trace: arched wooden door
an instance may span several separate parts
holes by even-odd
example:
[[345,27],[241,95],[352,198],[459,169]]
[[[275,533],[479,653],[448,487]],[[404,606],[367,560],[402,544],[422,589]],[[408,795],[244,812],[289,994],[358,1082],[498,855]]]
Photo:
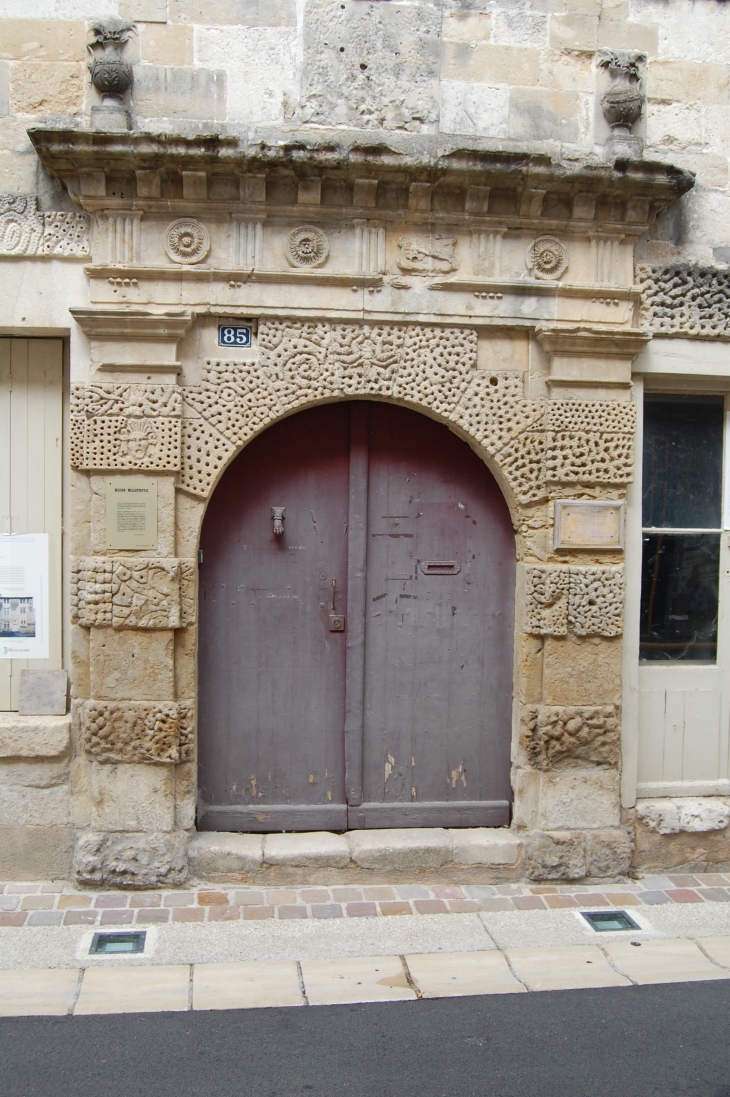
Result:
[[[282,420],[249,445],[226,471],[209,505],[201,538],[199,684],[200,829],[244,831],[343,829],[360,827],[505,825],[509,822],[515,541],[506,504],[493,477],[472,450],[445,427],[411,411],[388,404],[359,402],[319,407]],[[275,533],[275,508],[284,508],[283,533]]]

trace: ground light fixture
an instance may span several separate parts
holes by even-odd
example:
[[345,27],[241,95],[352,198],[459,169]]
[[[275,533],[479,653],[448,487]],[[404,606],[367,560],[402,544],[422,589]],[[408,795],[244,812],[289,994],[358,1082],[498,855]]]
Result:
[[642,929],[624,910],[610,910],[606,911],[580,911],[582,916],[596,932],[634,931]]
[[99,955],[139,954],[144,952],[146,930],[137,932],[99,933],[94,934],[90,949],[90,954]]

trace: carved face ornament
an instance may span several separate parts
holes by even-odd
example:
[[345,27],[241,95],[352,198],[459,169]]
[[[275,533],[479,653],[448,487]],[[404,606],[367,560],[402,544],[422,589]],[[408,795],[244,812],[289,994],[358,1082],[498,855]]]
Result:
[[157,442],[157,433],[152,422],[147,420],[127,419],[125,426],[119,435],[123,451],[134,460],[140,460],[145,457],[150,446]]

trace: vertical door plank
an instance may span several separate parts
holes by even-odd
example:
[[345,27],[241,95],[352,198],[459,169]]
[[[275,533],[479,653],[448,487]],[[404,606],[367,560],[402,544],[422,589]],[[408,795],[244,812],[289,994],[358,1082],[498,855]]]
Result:
[[347,632],[345,732],[346,787],[348,805],[358,806],[362,801],[363,723],[364,689],[367,530],[369,405],[364,402],[355,402],[351,405],[350,438],[347,608],[346,628]]
[[642,688],[639,693],[639,732],[638,783],[658,783],[663,781],[666,693],[665,689],[651,689]]
[[[10,468],[11,446],[11,339],[0,339],[0,533],[10,533]],[[11,662],[7,660],[0,660],[0,712],[11,708]]]
[[680,781],[684,778],[682,773],[684,750],[685,716],[685,702],[688,694],[684,691],[676,690],[667,690],[665,700],[663,768],[662,781]]
[[[29,435],[28,412],[28,340],[14,339],[11,344],[11,373],[12,379],[11,402],[11,452],[10,457],[12,533],[29,533],[28,520],[28,451]],[[31,666],[31,660],[10,660],[11,686],[11,709],[18,709],[20,676],[21,671]]]
[[717,780],[720,773],[720,711],[721,695],[719,691],[711,690],[694,690],[685,694],[683,756],[682,779],[686,781]]

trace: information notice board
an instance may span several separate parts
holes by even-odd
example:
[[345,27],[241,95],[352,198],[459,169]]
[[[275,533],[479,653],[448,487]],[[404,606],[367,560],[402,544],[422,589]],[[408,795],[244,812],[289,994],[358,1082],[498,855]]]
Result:
[[0,659],[49,659],[49,534],[0,535]]
[[120,477],[107,480],[106,503],[106,548],[124,550],[155,549],[157,545],[157,480],[140,477]]

